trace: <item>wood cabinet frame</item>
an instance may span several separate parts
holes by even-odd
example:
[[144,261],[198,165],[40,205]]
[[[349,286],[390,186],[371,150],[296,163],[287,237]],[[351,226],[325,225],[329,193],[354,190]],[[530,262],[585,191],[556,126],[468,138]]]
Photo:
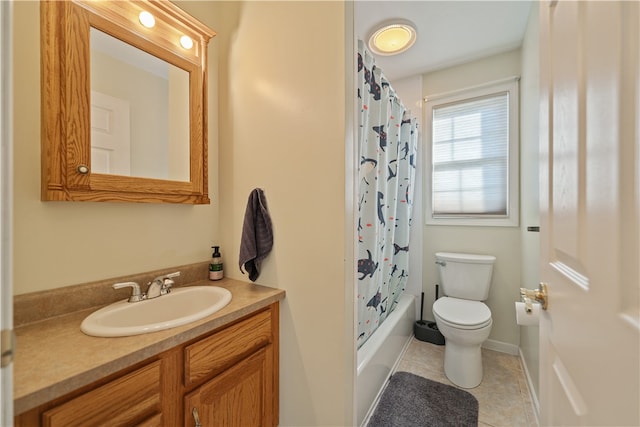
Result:
[[[208,204],[207,88],[207,45],[216,33],[167,0],[123,1],[119,2],[80,0],[65,1],[47,0],[41,2],[41,117],[42,129],[41,146],[42,188],[41,197],[43,201],[93,201]],[[190,178],[189,182],[91,173],[90,124],[90,54],[89,31],[92,26],[116,38],[145,51],[189,73]],[[150,11],[156,18],[156,25],[151,31],[138,24],[138,13],[143,10]],[[176,42],[182,34],[190,36],[194,43],[193,49],[185,50]],[[79,171],[83,166],[88,167],[88,173]]]

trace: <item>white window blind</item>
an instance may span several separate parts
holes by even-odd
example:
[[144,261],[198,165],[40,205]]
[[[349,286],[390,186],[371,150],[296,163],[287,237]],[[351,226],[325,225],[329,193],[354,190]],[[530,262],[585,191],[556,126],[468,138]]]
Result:
[[509,213],[509,104],[509,91],[435,106],[432,110],[432,217],[481,216],[506,217]]

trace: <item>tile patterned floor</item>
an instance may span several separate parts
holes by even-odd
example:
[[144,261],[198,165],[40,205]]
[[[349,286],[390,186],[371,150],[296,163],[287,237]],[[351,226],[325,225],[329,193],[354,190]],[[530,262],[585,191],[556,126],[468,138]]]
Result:
[[[536,427],[537,423],[523,368],[519,357],[482,348],[483,366],[484,374],[482,383],[474,389],[465,389],[476,397],[479,403],[479,427],[485,427],[517,427]],[[432,380],[447,384],[453,385],[445,376],[443,368],[444,358],[444,347],[413,339],[396,370],[409,372]]]

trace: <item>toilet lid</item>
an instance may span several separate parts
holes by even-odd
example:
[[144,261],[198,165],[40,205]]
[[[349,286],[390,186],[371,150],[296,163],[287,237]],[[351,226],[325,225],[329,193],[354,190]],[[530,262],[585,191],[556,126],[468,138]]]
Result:
[[459,325],[463,327],[477,326],[487,323],[491,320],[491,311],[485,304],[479,301],[474,301],[448,297],[441,297],[433,305],[433,313],[448,323]]

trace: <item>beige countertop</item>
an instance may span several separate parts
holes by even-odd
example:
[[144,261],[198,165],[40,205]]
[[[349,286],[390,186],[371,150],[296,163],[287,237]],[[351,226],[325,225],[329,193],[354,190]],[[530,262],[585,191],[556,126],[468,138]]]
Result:
[[284,298],[285,291],[226,278],[218,282],[201,281],[189,285],[210,285],[223,287],[231,291],[233,297],[230,303],[219,311],[201,320],[182,326],[152,333],[127,337],[107,338],[88,336],[81,332],[80,325],[83,319],[98,308],[91,308],[23,326],[16,328],[16,349],[14,363],[14,411],[17,415],[125,368],[172,348],[269,305]]

